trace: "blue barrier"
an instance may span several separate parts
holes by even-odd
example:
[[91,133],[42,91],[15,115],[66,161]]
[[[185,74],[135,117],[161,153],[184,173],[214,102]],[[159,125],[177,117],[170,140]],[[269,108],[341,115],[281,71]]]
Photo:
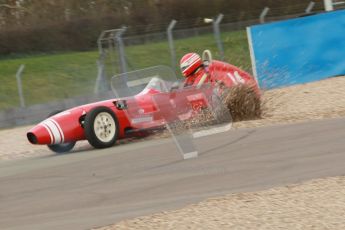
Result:
[[247,28],[248,38],[251,51],[252,61],[255,76],[261,88],[273,88],[315,81],[334,76],[345,75],[345,10],[336,11],[292,19],[284,21],[252,26]]

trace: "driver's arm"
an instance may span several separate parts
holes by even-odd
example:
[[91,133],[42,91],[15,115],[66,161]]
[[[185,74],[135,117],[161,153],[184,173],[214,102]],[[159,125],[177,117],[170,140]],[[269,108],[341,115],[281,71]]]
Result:
[[206,72],[205,72],[199,81],[196,87],[197,89],[201,87],[204,82],[205,82],[208,77],[208,73]]
[[193,85],[195,78],[194,76],[189,76],[185,81],[183,87],[188,87]]

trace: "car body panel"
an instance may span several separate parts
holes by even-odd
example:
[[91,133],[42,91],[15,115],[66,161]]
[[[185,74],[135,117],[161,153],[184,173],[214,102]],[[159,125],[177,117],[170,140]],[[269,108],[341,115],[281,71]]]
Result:
[[111,109],[117,117],[119,125],[119,130],[118,139],[127,138],[127,131],[143,130],[159,128],[170,122],[177,120],[187,120],[198,114],[201,108],[207,107],[209,97],[213,94],[215,89],[220,82],[229,88],[238,84],[243,84],[252,85],[259,93],[255,80],[249,74],[238,68],[227,63],[214,60],[208,68],[210,79],[207,84],[200,88],[195,86],[173,90],[167,90],[158,84],[164,84],[164,80],[155,80],[153,87],[146,87],[139,93],[133,96],[106,100],[75,107],[54,115],[43,121],[28,131],[28,140],[33,144],[44,144],[49,145],[73,142],[85,139],[83,124],[86,114],[96,107],[103,106]]

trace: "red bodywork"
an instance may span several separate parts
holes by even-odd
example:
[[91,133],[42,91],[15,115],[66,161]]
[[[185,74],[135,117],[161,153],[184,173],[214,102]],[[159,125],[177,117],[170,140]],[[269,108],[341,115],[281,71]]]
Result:
[[[142,92],[132,97],[107,100],[80,106],[70,109],[50,117],[37,125],[30,130],[27,135],[30,142],[34,144],[43,144],[47,145],[73,142],[81,140],[85,140],[85,136],[83,126],[83,120],[88,112],[94,108],[100,106],[105,106],[111,109],[116,116],[119,122],[119,139],[127,137],[128,131],[143,130],[161,127],[168,122],[178,119],[184,120],[189,119],[208,101],[204,98],[212,94],[214,88],[221,84],[229,88],[238,84],[244,84],[252,86],[259,93],[256,82],[251,75],[236,67],[227,63],[216,61],[212,61],[206,72],[202,71],[196,75],[192,85],[196,85],[202,76],[206,73],[209,75],[206,81],[210,87],[203,87],[199,89],[192,87],[166,93],[161,92],[154,89],[149,89],[145,88]],[[125,102],[127,108],[121,108],[116,104],[120,102]]]

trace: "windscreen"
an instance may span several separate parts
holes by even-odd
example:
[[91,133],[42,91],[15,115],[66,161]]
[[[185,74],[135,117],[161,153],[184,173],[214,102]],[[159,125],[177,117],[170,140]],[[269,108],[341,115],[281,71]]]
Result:
[[184,85],[179,83],[174,73],[169,67],[161,66],[157,66],[149,68],[117,75],[112,78],[111,84],[113,91],[117,97],[124,98],[125,104],[123,111],[129,120],[131,131],[140,130],[140,131],[160,129],[164,127],[167,132],[170,133],[172,139],[176,144],[178,150],[182,155],[184,159],[195,157],[201,152],[207,151],[199,146],[197,139],[201,138],[203,142],[210,135],[230,131],[232,119],[227,106],[224,104],[217,88],[210,84],[203,84],[202,86],[182,87]]
[[156,66],[152,67],[134,71],[125,73],[113,76],[111,80],[111,87],[116,97],[129,97],[134,96],[150,89],[155,90],[158,92],[169,92],[172,86],[177,83],[177,78],[175,74],[171,68],[166,66]]

